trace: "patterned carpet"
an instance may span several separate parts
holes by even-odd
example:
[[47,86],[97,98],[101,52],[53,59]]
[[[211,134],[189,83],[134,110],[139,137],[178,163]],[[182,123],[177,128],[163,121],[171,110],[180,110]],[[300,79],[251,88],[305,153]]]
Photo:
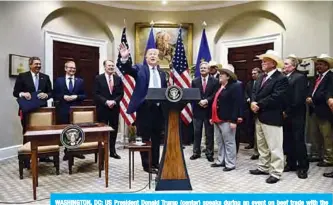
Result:
[[[252,150],[241,149],[238,155],[236,170],[229,172],[223,172],[221,168],[211,168],[210,164],[202,154],[201,158],[193,161],[188,159],[192,154],[192,147],[189,146],[184,149],[184,153],[189,175],[190,176],[193,192],[260,192],[306,192],[310,193],[319,192],[333,192],[333,179],[325,178],[321,175],[325,172],[332,171],[333,168],[323,168],[317,167],[315,163],[311,164],[309,172],[309,178],[304,180],[298,178],[294,172],[284,173],[280,182],[276,184],[269,184],[265,183],[266,176],[256,176],[250,175],[248,170],[256,167],[256,161],[249,160]],[[67,162],[61,160],[60,169],[60,175],[56,176],[54,168],[51,163],[40,163],[39,168],[39,186],[37,189],[37,199],[46,199],[31,204],[49,204],[48,198],[52,192],[134,192],[140,190],[143,192],[154,192],[154,187],[150,191],[147,186],[148,180],[148,174],[142,170],[139,152],[135,154],[135,179],[132,183],[132,189],[129,189],[128,182],[128,151],[118,147],[118,153],[123,159],[117,160],[110,158],[109,184],[109,188],[105,188],[104,177],[102,172],[102,178],[98,178],[98,173],[97,164],[94,164],[93,155],[87,155],[87,159],[83,160],[76,159],[72,176],[68,174]],[[15,203],[32,201],[32,183],[30,171],[25,169],[24,172],[24,179],[20,181],[18,170],[18,162],[17,158],[11,158],[0,162],[0,204],[3,202],[13,202]]]

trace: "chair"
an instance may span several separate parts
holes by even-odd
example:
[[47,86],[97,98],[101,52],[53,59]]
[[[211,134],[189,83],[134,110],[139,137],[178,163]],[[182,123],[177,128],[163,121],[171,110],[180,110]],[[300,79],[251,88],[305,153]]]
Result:
[[[44,108],[40,108],[37,110],[27,115],[27,125],[26,123],[27,129],[28,129],[35,126],[50,126],[55,124],[55,108],[53,107],[46,107]],[[59,145],[52,145],[48,146],[38,146],[38,158],[44,157],[48,157],[52,156],[54,160],[54,165],[56,169],[56,175],[59,175],[59,152],[60,148]],[[30,160],[31,156],[31,143],[27,142],[18,149],[19,172],[20,178],[21,179],[23,179],[23,173],[24,163],[26,160]]]
[[[103,160],[104,162],[103,146],[102,144],[99,146],[98,142],[86,142],[88,143],[84,143],[77,148],[73,149],[69,149],[67,150],[68,162],[69,174],[72,174],[72,167],[74,164],[74,156],[82,154],[82,155],[87,154],[95,154],[95,163],[97,163],[97,154],[100,153],[102,154],[102,161],[99,165],[99,177],[101,177],[101,170],[103,170]],[[96,121],[96,107],[94,106],[74,106],[70,107],[70,124],[91,123],[95,123]]]

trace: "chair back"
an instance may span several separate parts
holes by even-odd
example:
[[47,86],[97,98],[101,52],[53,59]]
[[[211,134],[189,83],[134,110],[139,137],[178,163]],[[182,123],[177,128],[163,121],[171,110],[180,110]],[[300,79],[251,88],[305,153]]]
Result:
[[55,107],[43,107],[38,109],[33,112],[29,113],[27,118],[27,122],[26,126],[28,127],[39,126],[48,126],[55,125],[55,117],[56,119],[55,111]]
[[96,107],[94,106],[71,106],[70,109],[70,123],[74,124],[83,123],[94,123],[97,121],[96,118]]

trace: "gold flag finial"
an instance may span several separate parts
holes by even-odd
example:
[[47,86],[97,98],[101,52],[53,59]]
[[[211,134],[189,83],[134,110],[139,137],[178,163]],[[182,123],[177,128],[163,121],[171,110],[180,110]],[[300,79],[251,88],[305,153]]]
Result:
[[150,22],[151,27],[152,26],[154,26],[154,24],[155,24],[153,20]]
[[207,24],[204,20],[202,24],[203,28],[206,28]]
[[126,19],[124,17],[124,27],[126,27]]

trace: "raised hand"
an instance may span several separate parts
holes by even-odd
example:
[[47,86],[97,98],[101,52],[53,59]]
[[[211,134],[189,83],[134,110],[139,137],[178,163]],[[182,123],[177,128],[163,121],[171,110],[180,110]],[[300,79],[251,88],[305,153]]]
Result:
[[130,49],[127,49],[126,45],[123,43],[122,42],[119,46],[118,50],[120,54],[123,59],[127,59],[129,57],[130,53]]

